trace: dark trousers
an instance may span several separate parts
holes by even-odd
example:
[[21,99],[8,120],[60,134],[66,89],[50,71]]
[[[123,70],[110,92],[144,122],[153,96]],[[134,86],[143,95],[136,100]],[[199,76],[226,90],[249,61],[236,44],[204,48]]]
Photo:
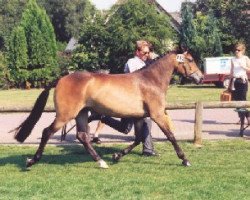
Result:
[[152,140],[151,131],[152,123],[150,119],[148,118],[142,118],[138,119],[130,118],[122,118],[121,120],[117,120],[111,117],[107,116],[103,117],[101,119],[102,122],[118,131],[127,134],[132,128],[132,127],[134,123],[135,133],[135,141],[138,143],[142,142],[143,144],[143,152],[152,153],[154,150],[154,148]]
[[234,83],[234,87],[235,89],[232,94],[232,99],[235,101],[246,101],[247,97],[246,99],[248,88],[248,81],[243,81],[242,79],[238,78],[237,78]]
[[139,143],[142,142],[143,146],[143,152],[149,153],[153,153],[154,151],[154,147],[151,134],[152,123],[151,119],[147,118],[142,118],[144,119],[139,119],[135,120],[134,124],[135,130],[135,141]]
[[[232,99],[235,101],[246,101],[247,97],[248,85],[248,81],[245,81],[245,83],[242,79],[238,78],[234,81],[234,87],[235,89],[232,94]],[[238,113],[239,118],[242,118],[242,114],[243,113],[239,112]],[[248,119],[248,116],[245,117]],[[244,118],[243,119],[244,121]]]

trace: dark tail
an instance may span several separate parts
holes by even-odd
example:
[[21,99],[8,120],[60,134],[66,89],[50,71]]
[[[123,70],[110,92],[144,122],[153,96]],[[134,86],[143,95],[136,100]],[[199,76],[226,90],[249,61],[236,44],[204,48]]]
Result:
[[48,98],[50,89],[56,85],[58,81],[57,79],[56,81],[52,82],[49,86],[44,89],[37,99],[33,108],[30,114],[27,118],[20,126],[13,130],[14,132],[15,130],[15,139],[20,142],[24,142],[27,137],[29,136],[35,125],[38,121],[39,120],[46,105]]

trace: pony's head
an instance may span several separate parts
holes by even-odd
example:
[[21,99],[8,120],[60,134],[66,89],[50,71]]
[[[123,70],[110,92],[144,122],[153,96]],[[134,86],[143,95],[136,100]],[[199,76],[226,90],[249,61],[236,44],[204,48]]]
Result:
[[190,78],[194,80],[196,84],[200,84],[201,83],[203,79],[203,75],[202,73],[195,62],[192,56],[189,52],[185,52],[181,54],[176,54],[175,69],[185,77],[186,77]]

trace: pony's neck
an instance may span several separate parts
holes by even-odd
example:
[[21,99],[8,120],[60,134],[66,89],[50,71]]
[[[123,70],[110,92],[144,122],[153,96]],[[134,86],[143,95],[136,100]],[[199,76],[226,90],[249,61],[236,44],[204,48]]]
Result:
[[143,71],[144,76],[146,76],[153,84],[157,84],[160,87],[165,91],[166,91],[169,85],[173,71],[174,71],[174,60],[173,60],[175,57],[173,53],[171,53],[165,55],[154,62],[144,70]]

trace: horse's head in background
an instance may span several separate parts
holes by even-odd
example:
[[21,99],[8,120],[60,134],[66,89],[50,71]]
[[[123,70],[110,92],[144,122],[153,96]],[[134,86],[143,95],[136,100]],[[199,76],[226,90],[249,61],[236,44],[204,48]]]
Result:
[[189,52],[185,52],[181,54],[177,54],[176,58],[175,69],[179,72],[185,77],[190,78],[195,81],[196,84],[200,84],[201,83],[203,79],[203,75],[199,68],[195,62],[192,56]]

